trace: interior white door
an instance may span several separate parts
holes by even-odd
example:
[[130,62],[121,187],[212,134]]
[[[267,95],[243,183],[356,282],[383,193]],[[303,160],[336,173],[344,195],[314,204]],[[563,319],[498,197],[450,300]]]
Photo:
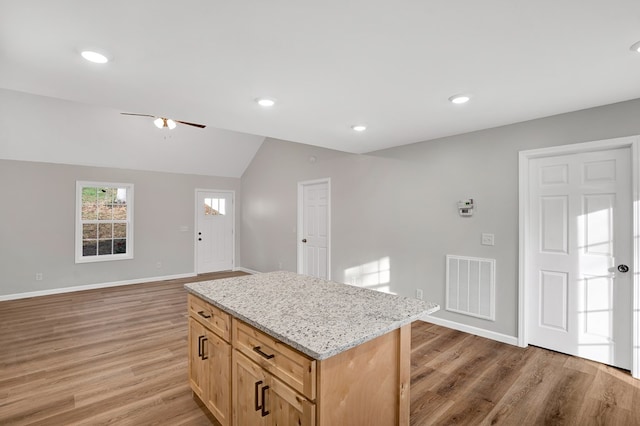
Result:
[[317,182],[303,183],[299,184],[299,234],[298,253],[298,273],[330,280],[330,251],[329,246],[330,224],[330,194],[328,181],[319,181]]
[[629,148],[533,159],[529,161],[529,236],[526,283],[528,295],[527,343],[627,369],[631,368],[632,271],[625,272],[625,265],[632,266],[632,222],[631,153]]
[[203,273],[221,271],[233,269],[234,251],[233,239],[234,229],[234,203],[232,192],[219,192],[197,191],[196,196],[197,221],[196,240],[196,273]]

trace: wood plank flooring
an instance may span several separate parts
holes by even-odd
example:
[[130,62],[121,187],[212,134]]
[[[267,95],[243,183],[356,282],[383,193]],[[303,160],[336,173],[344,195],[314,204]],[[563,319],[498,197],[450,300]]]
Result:
[[[230,276],[224,273],[192,278],[0,302],[0,425],[217,425],[192,397],[187,378],[187,320],[185,282]],[[523,349],[418,321],[412,328],[411,425],[491,425],[640,425],[640,381],[633,380],[628,372],[534,347]]]

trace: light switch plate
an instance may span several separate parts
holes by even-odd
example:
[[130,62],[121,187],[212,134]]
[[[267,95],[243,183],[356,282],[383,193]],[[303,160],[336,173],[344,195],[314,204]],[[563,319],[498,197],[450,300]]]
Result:
[[484,233],[482,233],[481,238],[481,244],[483,245],[494,246],[494,234]]

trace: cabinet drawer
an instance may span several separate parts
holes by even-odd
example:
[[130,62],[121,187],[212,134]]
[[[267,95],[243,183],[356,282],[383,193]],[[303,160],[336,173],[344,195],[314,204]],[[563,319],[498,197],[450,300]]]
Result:
[[188,298],[189,315],[197,320],[219,336],[228,342],[230,341],[230,331],[231,319],[230,315],[224,312],[218,308],[203,300],[189,293]]
[[233,332],[233,346],[239,351],[286,384],[311,400],[316,400],[316,361],[247,324],[234,318],[232,322]]

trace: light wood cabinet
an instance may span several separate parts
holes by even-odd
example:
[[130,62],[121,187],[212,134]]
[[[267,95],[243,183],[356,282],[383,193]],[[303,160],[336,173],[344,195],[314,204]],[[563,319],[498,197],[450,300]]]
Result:
[[[223,426],[256,425],[260,426],[283,425],[323,426],[372,424],[381,425],[409,425],[410,345],[410,323],[327,359],[315,360],[255,328],[198,299],[194,304],[190,299],[190,365],[189,370],[191,387]],[[206,326],[213,323],[218,330],[226,331],[226,340]],[[202,361],[206,361],[206,366],[198,365]]]
[[[189,325],[189,377],[192,390],[223,426],[229,426],[231,417],[231,345],[215,332],[210,329],[212,328],[219,332],[220,328],[215,321],[210,321],[214,316],[210,310],[206,311],[204,316],[197,313],[203,312],[201,308],[208,308],[202,304],[197,305],[198,311],[190,312]],[[230,331],[227,326],[227,337]]]
[[251,425],[260,425],[264,426],[283,425],[315,426],[315,404],[308,400],[238,351],[234,350],[233,357],[233,422],[234,426]]

